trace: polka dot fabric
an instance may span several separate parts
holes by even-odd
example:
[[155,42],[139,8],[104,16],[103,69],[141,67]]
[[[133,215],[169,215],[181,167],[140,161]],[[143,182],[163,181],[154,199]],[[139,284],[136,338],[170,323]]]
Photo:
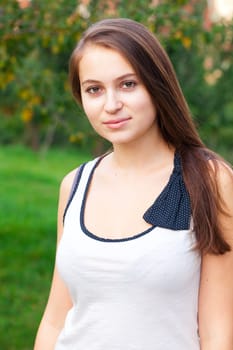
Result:
[[185,230],[190,228],[191,214],[191,209],[190,198],[184,183],[182,173],[181,158],[176,152],[174,160],[174,168],[171,176],[167,185],[153,204],[145,213],[143,217],[145,221],[155,226],[161,227],[174,230]]

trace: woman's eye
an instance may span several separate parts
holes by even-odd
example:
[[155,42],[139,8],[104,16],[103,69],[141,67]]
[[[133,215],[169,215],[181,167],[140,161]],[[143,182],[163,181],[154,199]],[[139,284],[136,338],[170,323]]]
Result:
[[94,87],[90,87],[86,89],[86,92],[90,94],[97,94],[102,90],[97,86],[92,86]]
[[136,82],[134,81],[126,81],[122,83],[122,87],[125,89],[135,88],[134,87],[136,86]]

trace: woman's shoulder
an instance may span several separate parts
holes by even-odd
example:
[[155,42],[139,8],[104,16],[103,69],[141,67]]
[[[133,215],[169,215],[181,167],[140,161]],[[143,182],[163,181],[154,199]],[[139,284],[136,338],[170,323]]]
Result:
[[207,162],[210,170],[210,173],[214,173],[215,179],[219,184],[219,185],[228,183],[229,181],[229,184],[232,184],[233,176],[233,169],[232,165],[223,158],[223,157],[207,148],[207,149],[204,148],[199,151],[200,158],[206,162]]
[[216,157],[218,158],[212,158],[208,159],[208,161],[209,165],[215,176],[215,178],[218,184],[222,187],[229,186],[233,186],[233,169],[231,164],[226,161],[222,158],[220,157]]
[[214,163],[210,160],[211,167],[215,167],[214,171],[215,179],[217,186],[220,200],[222,201],[223,207],[223,211],[220,215],[221,224],[224,229],[225,233],[225,239],[230,238],[232,244],[233,237],[232,235],[233,213],[233,170],[230,164],[223,160],[219,159]]
[[231,166],[227,163],[223,161],[219,160],[217,162],[217,171],[216,180],[223,198],[227,203],[231,204],[232,209],[233,207],[233,170]]
[[60,185],[60,191],[64,193],[70,193],[74,184],[81,174],[84,167],[85,166],[89,164],[91,167],[95,165],[95,163],[99,160],[99,156],[98,158],[95,158],[81,164],[66,174],[63,178]]
[[65,192],[67,191],[70,192],[72,186],[76,175],[80,168],[81,167],[78,167],[72,170],[64,176],[61,182],[60,187],[60,191]]

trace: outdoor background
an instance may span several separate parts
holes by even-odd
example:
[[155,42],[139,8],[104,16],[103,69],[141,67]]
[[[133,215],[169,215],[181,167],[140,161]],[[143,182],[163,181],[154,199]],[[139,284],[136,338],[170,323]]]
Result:
[[[146,0],[123,1],[99,0],[80,1],[74,0],[26,0],[10,1],[0,0],[0,185],[0,350],[31,350],[38,325],[47,299],[54,261],[56,234],[56,214],[59,185],[63,176],[81,163],[103,152],[109,146],[92,132],[81,109],[75,103],[71,95],[68,80],[68,63],[70,55],[82,32],[93,22],[108,17],[128,17],[144,23],[159,38],[170,57],[202,138],[207,145],[225,157],[229,162],[233,162],[233,101],[232,97],[233,75],[232,55],[233,41],[233,25],[227,0],[220,2],[226,5],[221,13],[214,1],[196,0],[191,1],[179,0],[170,1]],[[219,13],[227,15],[223,19]]]

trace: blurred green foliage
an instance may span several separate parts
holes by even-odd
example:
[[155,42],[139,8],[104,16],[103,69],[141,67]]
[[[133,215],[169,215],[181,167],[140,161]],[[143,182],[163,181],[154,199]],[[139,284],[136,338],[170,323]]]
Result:
[[91,129],[81,109],[76,104],[71,95],[68,80],[68,63],[70,55],[82,32],[92,23],[105,17],[127,17],[140,21],[156,34],[167,51],[173,63],[183,90],[204,141],[212,148],[224,154],[233,150],[233,112],[232,89],[233,82],[232,49],[233,25],[222,21],[208,26],[205,17],[206,1],[165,0],[154,6],[151,0],[118,1],[100,0],[90,0],[88,5],[76,0],[27,1],[31,5],[22,9],[16,1],[2,0],[0,6],[0,33],[1,37],[0,56],[0,86],[1,90],[0,123],[0,144],[22,142],[34,148],[48,147],[52,144],[63,144],[69,141],[85,148],[101,148],[101,143]]

